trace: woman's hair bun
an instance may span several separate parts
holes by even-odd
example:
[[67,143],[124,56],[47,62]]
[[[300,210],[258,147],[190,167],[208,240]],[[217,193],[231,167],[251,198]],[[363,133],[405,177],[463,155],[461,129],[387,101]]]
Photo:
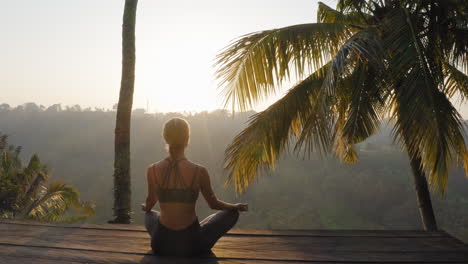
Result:
[[186,146],[188,143],[189,138],[190,134],[190,128],[188,123],[185,119],[179,118],[173,118],[169,120],[164,124],[163,135],[163,136],[167,144],[172,145],[181,145]]

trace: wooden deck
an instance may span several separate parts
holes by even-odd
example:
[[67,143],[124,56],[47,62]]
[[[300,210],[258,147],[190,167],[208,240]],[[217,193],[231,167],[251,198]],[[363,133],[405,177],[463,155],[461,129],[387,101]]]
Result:
[[468,246],[444,232],[355,230],[351,231],[311,230],[260,230],[238,229],[232,231],[218,242],[213,250],[214,256],[189,259],[165,258],[153,256],[150,249],[149,238],[143,227],[134,225],[55,225],[26,221],[0,220],[0,263],[50,263],[54,264],[77,263],[172,263],[233,264],[250,263],[273,264],[296,263],[439,263],[468,263]]

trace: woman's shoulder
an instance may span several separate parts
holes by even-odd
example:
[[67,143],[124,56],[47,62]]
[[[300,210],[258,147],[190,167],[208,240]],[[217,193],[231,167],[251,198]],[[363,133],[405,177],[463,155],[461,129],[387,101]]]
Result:
[[191,160],[187,160],[187,162],[191,164],[193,166],[198,168],[196,169],[201,169],[205,170],[205,167],[202,165],[196,162]]
[[162,167],[167,166],[167,159],[163,159],[158,161],[157,161],[153,163],[149,164],[148,169],[157,169]]
[[[157,170],[166,168],[169,165],[168,158],[167,158],[160,160],[150,164],[147,168],[152,170],[155,169]],[[198,170],[204,174],[208,174],[206,167],[194,161],[186,159],[184,159],[184,161],[194,167]]]
[[194,161],[186,159],[185,161],[192,167],[198,171],[198,173],[199,175],[201,171],[201,174],[207,174],[207,169],[202,165]]
[[198,172],[198,174],[203,175],[208,175],[208,171],[203,165],[193,162],[192,163],[196,168]]

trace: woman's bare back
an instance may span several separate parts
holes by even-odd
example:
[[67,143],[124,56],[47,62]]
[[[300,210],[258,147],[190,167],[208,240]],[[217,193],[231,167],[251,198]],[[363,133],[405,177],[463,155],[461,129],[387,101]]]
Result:
[[[151,174],[153,186],[149,188],[182,189],[189,189],[189,188],[198,193],[200,189],[199,176],[200,170],[200,166],[191,162],[185,158],[176,161],[170,158],[167,158],[151,165],[153,172],[152,175]],[[160,222],[165,226],[171,229],[178,230],[183,229],[192,224],[197,218],[195,208],[196,202],[191,203],[181,202],[165,202],[158,199],[160,203],[161,214]]]
[[[199,182],[197,182],[197,177],[196,172],[200,166],[200,165],[195,164],[188,160],[184,158],[177,161],[177,171],[174,169],[172,169],[168,178],[167,185],[164,187],[175,188],[195,187],[199,190]],[[165,180],[164,178],[165,174],[174,161],[170,158],[167,158],[160,161],[156,162],[153,166],[155,170],[154,176],[156,179],[156,183],[162,184]],[[178,182],[181,178],[182,182]],[[178,173],[178,175],[174,174]]]
[[[182,155],[183,158],[177,162],[177,173],[174,172],[174,166],[166,176],[167,171],[175,160],[169,157],[164,160],[155,163],[148,167],[147,173],[148,187],[148,194],[145,205],[141,208],[148,212],[159,201],[161,210],[159,222],[168,228],[175,230],[183,229],[191,225],[197,218],[195,207],[199,192],[201,192],[209,207],[215,210],[229,210],[234,209],[242,211],[248,210],[247,204],[231,204],[217,199],[211,185],[211,181],[208,172],[204,167],[186,160]],[[183,199],[168,199],[169,195],[158,197],[157,188],[163,185],[163,188],[173,188],[171,192],[181,187],[187,191],[188,195]],[[177,182],[175,176],[179,177]],[[176,200],[183,202],[173,202]],[[172,200],[172,202],[167,202],[168,200]]]

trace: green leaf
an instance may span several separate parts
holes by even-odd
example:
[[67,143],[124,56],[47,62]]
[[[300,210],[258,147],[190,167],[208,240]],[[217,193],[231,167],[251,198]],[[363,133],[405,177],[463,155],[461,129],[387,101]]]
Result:
[[330,111],[323,111],[323,102],[318,101],[322,85],[328,66],[325,66],[311,75],[291,89],[286,95],[264,111],[254,115],[248,125],[233,141],[226,150],[226,163],[225,168],[230,170],[229,181],[234,181],[236,190],[242,192],[258,175],[261,171],[273,169],[279,158],[281,152],[285,151],[290,143],[290,136],[298,139],[296,146],[296,152],[303,147],[309,151],[316,150],[325,152],[330,148],[332,141],[331,129],[333,120],[329,115]]
[[218,55],[216,63],[217,69],[217,77],[220,81],[220,85],[223,89],[226,105],[231,102],[233,109],[237,107],[242,110],[246,110],[276,91],[284,80],[289,79],[291,70],[295,72],[300,79],[307,70],[313,71],[323,66],[334,56],[341,44],[349,38],[352,34],[349,27],[341,24],[319,23],[298,25],[248,34],[233,42]]
[[366,19],[371,17],[367,14],[361,14],[357,12],[353,12],[345,13],[338,11],[328,6],[322,2],[319,2],[318,4],[317,21],[321,23],[332,23],[349,25],[358,29],[363,29],[367,27]]

